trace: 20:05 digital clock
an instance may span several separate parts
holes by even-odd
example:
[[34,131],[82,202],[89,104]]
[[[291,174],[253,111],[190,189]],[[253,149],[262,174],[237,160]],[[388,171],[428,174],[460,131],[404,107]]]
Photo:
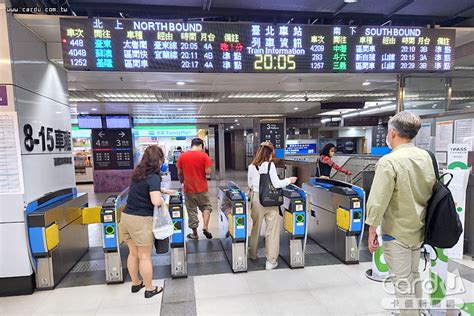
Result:
[[281,55],[259,54],[255,54],[254,69],[257,70],[296,70],[296,64],[294,60],[295,55]]

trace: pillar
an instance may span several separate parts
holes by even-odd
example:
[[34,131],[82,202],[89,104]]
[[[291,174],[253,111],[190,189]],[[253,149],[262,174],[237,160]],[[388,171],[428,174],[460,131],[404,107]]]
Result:
[[66,71],[47,60],[46,44],[9,14],[4,3],[0,3],[0,80],[0,154],[0,259],[0,296],[9,295],[28,294],[34,290],[34,267],[31,263],[27,235],[27,227],[25,207],[29,210],[36,200],[50,193],[65,189],[75,192],[74,170],[71,146],[71,127],[67,88]]
[[225,161],[225,137],[224,132],[225,134],[225,128],[223,123],[219,123],[218,126],[218,131],[219,151],[219,179],[224,181],[225,177],[225,168],[226,170]]

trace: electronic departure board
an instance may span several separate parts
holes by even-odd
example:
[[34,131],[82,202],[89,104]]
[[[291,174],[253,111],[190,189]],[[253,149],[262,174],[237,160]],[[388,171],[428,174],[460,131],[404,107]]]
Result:
[[61,18],[61,31],[64,65],[69,70],[90,71],[126,71],[236,73],[271,73],[374,72],[378,73],[391,72],[417,72],[450,71],[453,67],[454,59],[455,29],[433,29],[414,27],[382,27],[328,26],[310,25],[201,22],[178,22],[147,20],[96,18]]

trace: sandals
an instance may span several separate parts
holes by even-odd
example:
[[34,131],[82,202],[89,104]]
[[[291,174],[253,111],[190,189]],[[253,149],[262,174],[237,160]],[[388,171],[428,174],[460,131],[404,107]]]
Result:
[[213,238],[212,234],[208,231],[207,230],[203,230],[203,233],[207,239],[211,239]]
[[132,293],[136,293],[140,291],[140,290],[146,286],[144,284],[142,280],[141,283],[138,285],[132,285],[131,287],[131,291]]
[[144,294],[145,299],[146,298],[150,298],[164,291],[163,287],[156,286],[155,289],[150,291],[146,290]]
[[194,235],[191,233],[190,232],[187,236],[188,239],[196,240],[200,237]]

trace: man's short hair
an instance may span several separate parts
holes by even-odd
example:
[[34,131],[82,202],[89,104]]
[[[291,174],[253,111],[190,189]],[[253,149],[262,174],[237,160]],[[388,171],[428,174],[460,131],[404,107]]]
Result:
[[404,138],[411,139],[415,138],[418,132],[421,127],[421,120],[419,116],[415,114],[410,112],[403,111],[398,113],[389,120],[388,127],[395,130],[400,137]]
[[192,138],[191,145],[192,146],[200,146],[204,147],[204,143],[202,139],[200,138],[194,138],[193,140]]

